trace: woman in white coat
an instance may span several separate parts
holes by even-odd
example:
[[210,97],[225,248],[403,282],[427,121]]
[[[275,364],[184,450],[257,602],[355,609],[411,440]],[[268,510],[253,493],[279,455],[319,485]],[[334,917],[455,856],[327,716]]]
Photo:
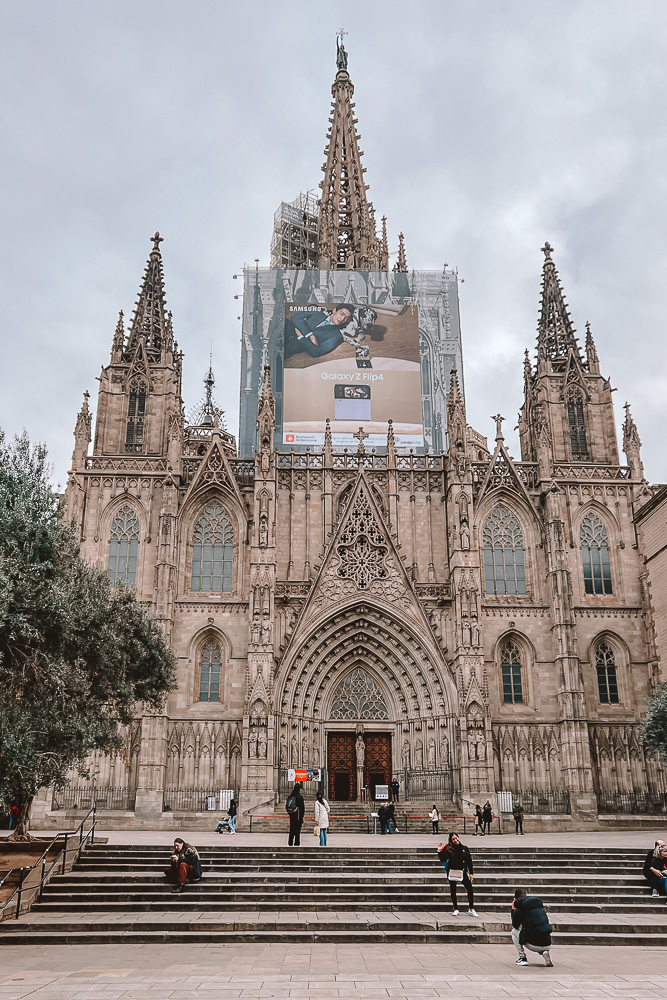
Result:
[[329,825],[329,819],[330,807],[328,802],[323,796],[322,792],[318,792],[316,798],[314,814],[315,824],[319,826],[319,847],[327,847],[327,836]]

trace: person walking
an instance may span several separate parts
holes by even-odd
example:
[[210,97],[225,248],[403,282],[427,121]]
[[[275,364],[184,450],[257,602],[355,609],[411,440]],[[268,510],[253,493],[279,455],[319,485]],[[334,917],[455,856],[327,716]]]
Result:
[[440,817],[439,812],[435,803],[434,802],[432,810],[429,814],[429,817],[432,823],[432,834],[439,834],[439,821]]
[[659,876],[652,870],[654,863],[660,856],[660,848],[665,846],[663,840],[656,840],[654,848],[648,851],[643,866],[643,875],[652,889],[652,896],[656,897],[659,896],[658,887]]
[[330,806],[327,800],[323,796],[321,791],[317,793],[315,808],[315,823],[319,828],[319,847],[327,847],[327,836],[329,825]]
[[475,827],[474,836],[478,836],[478,831],[481,836],[484,836],[484,823],[482,809],[478,803],[475,807]]
[[456,833],[450,831],[447,844],[439,844],[438,849],[438,856],[444,866],[448,879],[453,908],[453,915],[458,916],[457,888],[460,884],[466,889],[468,901],[468,913],[474,917],[479,916],[474,908],[474,896],[472,883],[474,878],[472,857],[467,846],[463,845]]
[[491,823],[493,819],[493,811],[489,800],[487,800],[484,806],[482,814],[483,822],[483,832],[490,834],[491,832]]
[[229,806],[228,815],[229,830],[232,835],[236,833],[235,826],[236,817],[237,813],[237,806],[234,798],[231,797]]
[[511,913],[512,927],[511,936],[517,950],[518,955],[516,966],[528,966],[528,962],[525,949],[535,952],[543,956],[545,966],[552,967],[553,963],[550,954],[552,928],[548,920],[542,900],[536,896],[528,896],[525,890],[521,888],[516,888]]
[[196,848],[181,838],[175,838],[172,852],[170,859],[170,867],[163,869],[168,882],[175,883],[172,893],[182,893],[187,882],[199,882],[202,877],[202,867],[200,857]]
[[300,846],[300,834],[305,812],[305,803],[301,791],[301,782],[296,782],[286,802],[286,809],[290,822],[289,829],[288,846]]
[[396,804],[399,800],[399,792],[400,788],[398,778],[394,777],[391,783],[391,789],[393,800]]
[[[395,814],[395,804],[392,802],[385,807],[385,821],[386,833],[391,834],[397,832],[397,825]],[[396,829],[392,829],[392,823],[393,824]]]
[[516,835],[523,834],[523,823],[524,811],[523,806],[519,803],[515,803],[513,806],[513,816],[515,823],[515,831]]

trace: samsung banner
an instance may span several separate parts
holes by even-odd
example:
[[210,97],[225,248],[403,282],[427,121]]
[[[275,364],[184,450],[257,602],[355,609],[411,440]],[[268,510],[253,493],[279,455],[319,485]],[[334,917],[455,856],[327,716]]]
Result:
[[286,450],[321,450],[328,419],[335,449],[356,449],[361,427],[366,449],[386,447],[388,420],[392,421],[396,447],[400,450],[441,450],[446,444],[446,400],[452,367],[457,369],[462,383],[460,335],[456,275],[449,272],[373,272],[248,269],[245,273],[239,454],[248,456],[255,451],[258,394],[264,364],[270,364],[277,415],[276,447]]

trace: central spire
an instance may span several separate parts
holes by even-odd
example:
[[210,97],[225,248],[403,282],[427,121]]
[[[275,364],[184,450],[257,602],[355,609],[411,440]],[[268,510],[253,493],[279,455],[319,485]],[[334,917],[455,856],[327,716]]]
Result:
[[571,351],[581,363],[581,357],[576,337],[555,264],[552,258],[553,249],[547,241],[541,249],[545,256],[542,278],[542,289],[538,327],[538,359],[543,362],[564,363]]
[[148,259],[131,324],[128,340],[125,350],[126,357],[131,358],[142,338],[150,360],[157,360],[165,348],[169,346],[168,320],[165,311],[165,298],[163,264],[159,245],[164,240],[157,231],[151,239],[153,247]]
[[323,167],[324,177],[320,183],[321,193],[319,216],[318,267],[322,269],[388,270],[387,254],[382,241],[376,234],[373,208],[367,197],[367,186],[364,180],[365,169],[361,164],[362,151],[358,144],[360,137],[356,130],[357,120],[354,116],[353,87],[348,71],[348,55],[343,43],[343,31],[337,34],[337,72],[332,88],[333,101]]

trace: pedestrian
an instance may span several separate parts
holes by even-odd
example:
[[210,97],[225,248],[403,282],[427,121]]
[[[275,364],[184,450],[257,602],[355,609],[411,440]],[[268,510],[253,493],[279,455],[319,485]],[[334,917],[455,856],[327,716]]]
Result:
[[667,846],[663,845],[657,848],[659,854],[651,860],[650,873],[653,877],[651,883],[654,891],[653,895],[667,895]]
[[327,847],[327,836],[329,825],[330,806],[327,800],[323,796],[321,791],[317,793],[315,808],[315,823],[319,830],[319,847]]
[[543,956],[545,966],[553,966],[550,954],[552,928],[549,922],[542,900],[536,896],[528,896],[523,888],[516,888],[511,913],[512,927],[511,936],[517,950],[518,955],[516,966],[528,966],[528,962],[525,949],[535,952]]
[[468,899],[468,913],[474,917],[479,916],[474,908],[474,896],[472,883],[474,878],[472,857],[468,848],[462,844],[457,834],[450,832],[447,845],[441,843],[438,847],[438,856],[445,868],[449,884],[454,916],[459,916],[457,897],[457,887],[462,884],[466,890]]
[[658,888],[658,882],[659,876],[651,870],[655,860],[659,858],[660,854],[660,848],[664,846],[664,841],[660,840],[656,840],[653,849],[648,851],[644,862],[643,871],[643,875],[653,890],[651,895],[655,897],[659,895]]
[[186,842],[181,838],[175,838],[170,861],[170,866],[164,870],[167,881],[174,884],[173,893],[182,893],[187,882],[199,882],[202,877],[202,869],[201,860],[198,852],[194,846]]
[[478,803],[475,807],[475,828],[474,835],[477,836],[479,831],[480,836],[484,836],[484,826],[483,815],[481,806]]
[[19,810],[16,805],[11,805],[9,812],[9,824],[8,829],[10,830],[18,823]]
[[301,793],[301,782],[296,782],[286,802],[286,809],[290,822],[289,829],[288,846],[300,846],[300,834],[305,812],[305,805],[303,797]]
[[236,817],[237,813],[237,806],[234,798],[232,797],[230,801],[228,813],[229,830],[232,835],[236,833],[235,826]]
[[[393,802],[385,806],[385,821],[386,833],[391,834],[397,832],[397,827],[395,815],[395,807]],[[396,830],[392,829],[392,823],[396,828]]]
[[483,824],[483,832],[491,834],[491,823],[493,819],[493,811],[489,800],[487,799],[482,812]]
[[522,805],[518,802],[513,804],[513,816],[515,823],[515,831],[516,835],[523,834],[523,824],[524,810]]
[[394,803],[399,801],[399,792],[400,788],[398,778],[394,777],[391,783],[391,789]]
[[439,821],[440,817],[439,812],[435,803],[434,802],[432,810],[429,815],[429,817],[432,823],[432,834],[439,834]]

